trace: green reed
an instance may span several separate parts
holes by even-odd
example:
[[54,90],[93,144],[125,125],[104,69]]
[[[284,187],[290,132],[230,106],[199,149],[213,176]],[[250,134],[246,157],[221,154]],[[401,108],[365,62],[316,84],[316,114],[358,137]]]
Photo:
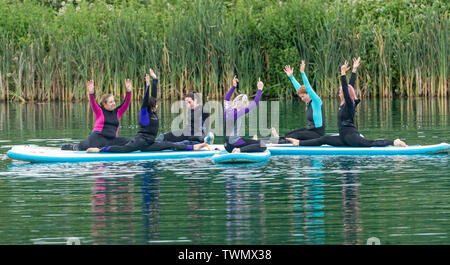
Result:
[[448,13],[449,5],[446,1],[322,1],[288,0],[280,6],[278,1],[237,0],[233,1],[204,0],[168,2],[164,1],[124,1],[109,5],[104,1],[85,1],[66,5],[63,13],[33,0],[14,1],[0,0],[0,99],[23,101],[77,101],[86,99],[86,81],[91,79],[95,80],[97,95],[110,92],[120,99],[124,97],[124,79],[132,78],[135,98],[143,97],[144,77],[150,67],[155,69],[159,76],[159,97],[170,100],[183,98],[186,93],[195,89],[208,98],[221,99],[230,86],[233,76],[238,75],[240,82],[240,92],[255,95],[258,76],[265,82],[264,96],[270,98],[289,98],[296,97],[292,85],[283,71],[284,65],[289,64],[294,67],[296,78],[301,81],[299,70],[300,61],[305,60],[307,64],[306,73],[312,85],[322,97],[334,97],[338,94],[340,66],[345,61],[361,55],[362,63],[358,71],[357,92],[359,97],[428,96],[448,97],[449,27]]

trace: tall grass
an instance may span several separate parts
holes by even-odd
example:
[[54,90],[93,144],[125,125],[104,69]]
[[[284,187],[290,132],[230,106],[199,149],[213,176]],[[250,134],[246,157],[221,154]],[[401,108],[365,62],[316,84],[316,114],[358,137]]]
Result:
[[449,29],[448,12],[450,5],[447,1],[416,0],[364,1],[322,1],[288,0],[280,6],[278,1],[237,0],[153,1],[75,1],[62,7],[60,1],[53,7],[52,2],[31,0],[16,1],[0,0],[0,99],[23,101],[77,101],[86,99],[86,80],[94,79],[98,94],[109,92],[120,98],[124,96],[124,79],[132,78],[136,97],[141,98],[145,75],[149,67],[156,68],[160,78],[159,95],[165,99],[179,99],[192,89],[202,92],[205,97],[220,99],[230,86],[233,75],[238,75],[240,82],[240,92],[252,95],[256,92],[256,82],[259,76],[265,83],[264,97],[273,98],[291,98],[295,95],[289,80],[282,70],[285,64],[291,64],[295,69],[295,75],[299,76],[300,60],[306,60],[308,78],[321,97],[336,97],[339,85],[339,67],[343,62],[357,56],[362,56],[362,65],[358,71],[357,92],[360,97],[427,96],[448,97]]

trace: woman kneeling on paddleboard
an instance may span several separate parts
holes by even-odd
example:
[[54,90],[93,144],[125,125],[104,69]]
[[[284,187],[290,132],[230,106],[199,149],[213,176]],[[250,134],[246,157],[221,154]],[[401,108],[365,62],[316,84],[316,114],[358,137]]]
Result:
[[354,89],[356,78],[356,71],[360,63],[360,56],[356,59],[353,59],[353,68],[350,80],[350,85],[347,84],[346,73],[350,69],[347,60],[341,67],[341,87],[339,97],[340,95],[341,102],[338,113],[338,120],[339,136],[325,136],[315,139],[301,141],[291,138],[286,139],[294,145],[307,146],[319,146],[325,144],[335,146],[362,147],[382,147],[391,145],[404,147],[407,146],[401,139],[391,140],[370,140],[361,136],[354,124],[354,120],[356,112],[356,108],[360,101],[356,96]]
[[206,142],[195,145],[188,145],[181,143],[176,143],[164,141],[160,142],[155,142],[155,138],[158,132],[159,126],[159,120],[156,112],[158,105],[156,104],[157,90],[157,78],[155,73],[150,68],[150,74],[153,79],[152,82],[151,96],[149,97],[150,76],[146,73],[146,84],[144,97],[139,115],[139,119],[140,127],[134,139],[123,145],[112,145],[101,148],[91,148],[87,149],[87,152],[98,152],[121,153],[125,153],[137,151],[150,151],[173,150],[199,150],[205,146],[206,146]]
[[231,97],[239,81],[236,76],[233,79],[233,85],[227,93],[224,99],[224,147],[229,153],[250,152],[261,152],[266,150],[266,146],[262,146],[261,141],[257,140],[242,138],[240,136],[242,121],[242,117],[258,105],[264,85],[260,78],[257,84],[258,90],[253,102],[249,105],[247,95],[243,94],[239,95],[230,103]]
[[120,123],[118,122],[130,105],[132,94],[131,95],[132,87],[131,80],[127,79],[125,80],[126,92],[126,96],[121,105],[117,107],[114,98],[111,94],[105,94],[101,97],[100,106],[95,99],[94,82],[93,80],[88,81],[87,88],[88,86],[89,97],[91,108],[95,115],[95,126],[90,136],[78,144],[65,144],[60,148],[63,150],[79,150],[83,151],[91,147],[103,147],[109,145],[120,145],[125,144],[131,140],[129,137],[117,137]]

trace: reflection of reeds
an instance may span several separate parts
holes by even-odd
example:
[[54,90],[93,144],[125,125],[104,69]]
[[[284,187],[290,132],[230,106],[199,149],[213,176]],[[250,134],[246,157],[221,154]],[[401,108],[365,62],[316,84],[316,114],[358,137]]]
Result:
[[[448,95],[449,30],[448,11],[433,4],[413,11],[401,7],[402,15],[379,17],[370,14],[370,4],[363,1],[349,2],[337,2],[327,6],[321,1],[290,0],[280,6],[267,0],[265,7],[257,1],[236,0],[231,3],[214,0],[198,0],[168,8],[159,2],[150,7],[131,0],[111,10],[100,0],[92,7],[82,0],[79,11],[69,4],[63,16],[56,16],[47,8],[25,0],[23,4],[11,5],[1,0],[0,10],[8,23],[0,37],[0,99],[23,101],[74,101],[86,99],[86,81],[94,78],[98,94],[109,92],[122,99],[124,95],[124,79],[132,78],[136,97],[141,99],[145,72],[151,67],[156,68],[160,75],[159,95],[166,99],[178,99],[194,88],[209,98],[221,98],[229,87],[234,74],[239,75],[241,92],[253,95],[258,77],[265,82],[265,96],[276,98],[289,98],[294,95],[291,85],[281,68],[288,63],[294,66],[298,77],[298,65],[301,59],[307,60],[307,74],[313,86],[323,98],[337,96],[339,84],[339,68],[345,59],[361,56],[363,61],[358,73],[357,90],[358,97],[377,96],[383,97],[402,96],[435,96],[444,97]],[[29,28],[14,24],[15,19],[22,19]],[[11,17],[13,11],[19,18]]]

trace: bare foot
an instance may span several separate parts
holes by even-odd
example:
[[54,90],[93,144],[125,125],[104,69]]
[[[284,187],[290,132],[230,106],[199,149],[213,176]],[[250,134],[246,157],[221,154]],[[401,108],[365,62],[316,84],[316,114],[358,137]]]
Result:
[[234,148],[232,151],[232,153],[240,153],[240,151],[241,153],[240,148]]
[[200,150],[201,149],[206,146],[207,146],[206,140],[204,143],[193,145],[193,150],[196,151]]
[[407,147],[408,145],[403,141],[399,139],[395,139],[397,140],[394,140],[394,146]]
[[252,139],[254,140],[258,140],[258,136],[256,135],[254,135]]
[[285,139],[294,145],[292,146],[299,146],[300,141],[296,139],[292,138],[287,138]]
[[86,151],[86,152],[91,153],[96,153],[100,152],[100,149],[98,148],[88,148]]
[[212,145],[214,141],[214,133],[210,132],[209,131],[208,136],[207,135],[204,139],[205,143],[206,141],[207,143]]
[[272,130],[272,136],[275,138],[279,138],[279,136],[275,128],[272,127],[271,132]]

